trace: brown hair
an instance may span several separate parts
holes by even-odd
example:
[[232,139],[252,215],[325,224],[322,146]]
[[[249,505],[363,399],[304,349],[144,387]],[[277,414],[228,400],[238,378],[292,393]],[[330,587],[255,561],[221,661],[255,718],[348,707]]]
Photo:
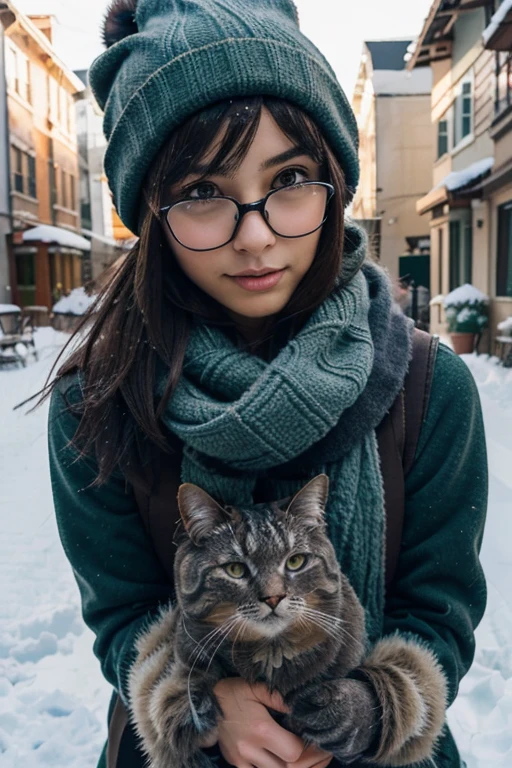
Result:
[[[161,451],[169,451],[169,440],[159,418],[180,377],[192,321],[196,317],[207,323],[223,324],[228,332],[235,332],[233,324],[222,306],[198,288],[180,269],[167,242],[158,214],[164,189],[184,178],[192,165],[203,159],[213,142],[215,153],[207,173],[235,170],[243,160],[257,131],[262,108],[266,108],[282,131],[324,167],[326,179],[335,187],[336,195],[322,232],[314,262],[282,312],[268,324],[262,337],[252,351],[270,358],[330,293],[340,272],[344,235],[344,210],[346,191],[342,170],[315,124],[297,107],[278,99],[255,97],[242,100],[222,102],[194,115],[175,131],[154,162],[145,182],[140,221],[140,238],[110,283],[104,288],[76,331],[83,339],[58,371],[57,376],[43,391],[46,398],[63,376],[81,370],[83,398],[80,407],[81,420],[73,441],[81,455],[94,454],[100,470],[95,484],[104,483],[117,466],[130,479],[143,478],[142,465]],[[155,399],[155,383],[158,371],[167,370],[167,390],[159,403]]]

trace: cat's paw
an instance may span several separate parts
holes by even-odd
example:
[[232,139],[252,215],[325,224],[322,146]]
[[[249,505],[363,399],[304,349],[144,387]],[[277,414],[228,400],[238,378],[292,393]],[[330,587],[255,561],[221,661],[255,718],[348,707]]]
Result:
[[188,691],[176,686],[172,696],[170,688],[166,692],[165,707],[162,703],[158,720],[158,736],[157,743],[151,746],[148,751],[152,760],[151,767],[156,768],[194,768],[205,768],[212,763],[205,761],[201,749],[216,743],[217,719],[221,712],[216,699],[212,693],[193,691],[189,697]]
[[380,712],[378,704],[371,688],[367,683],[351,679],[344,679],[335,681],[316,683],[310,685],[288,697],[286,703],[291,707],[290,724],[291,729],[304,739],[313,742],[345,763],[349,763],[361,757],[371,746],[379,734]]

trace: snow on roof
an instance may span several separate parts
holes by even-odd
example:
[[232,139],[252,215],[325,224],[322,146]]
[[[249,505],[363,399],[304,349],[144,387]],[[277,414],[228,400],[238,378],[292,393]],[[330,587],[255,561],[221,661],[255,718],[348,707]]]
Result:
[[0,315],[3,314],[9,314],[19,312],[17,313],[21,312],[21,308],[19,306],[11,304],[0,304]]
[[507,15],[512,9],[512,0],[503,0],[503,1],[496,12],[493,16],[488,26],[483,33],[484,45],[489,41],[498,29],[501,23],[504,22]]
[[40,225],[31,229],[27,230],[23,233],[23,242],[29,242],[38,241],[46,243],[54,243],[64,247],[72,248],[84,251],[91,251],[91,244],[87,239],[69,230],[63,228],[47,225]]
[[494,163],[494,157],[488,157],[474,163],[461,171],[454,171],[449,174],[438,184],[434,187],[432,191],[445,187],[450,191],[454,191],[466,186],[472,182],[477,180],[490,171]]
[[430,94],[432,89],[432,70],[428,66],[411,71],[405,70],[378,70],[374,71],[372,79],[374,91],[376,95],[421,95]]
[[68,296],[65,296],[58,300],[52,309],[53,312],[59,314],[64,314],[83,315],[92,304],[93,304],[97,297],[87,295],[83,286],[72,290]]
[[489,301],[489,297],[470,284],[466,284],[455,289],[444,298],[444,307],[455,306],[466,303],[471,304],[476,304],[481,302],[488,303]]

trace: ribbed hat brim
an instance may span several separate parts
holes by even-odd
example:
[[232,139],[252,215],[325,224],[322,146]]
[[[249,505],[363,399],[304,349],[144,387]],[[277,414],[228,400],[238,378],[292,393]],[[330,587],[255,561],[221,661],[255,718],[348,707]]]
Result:
[[[105,167],[120,217],[132,231],[138,232],[139,223],[141,179],[145,177],[155,157],[173,130],[194,113],[224,99],[258,95],[283,98],[298,106],[311,116],[320,127],[343,168],[349,190],[354,191],[358,184],[359,170],[357,155],[357,127],[350,105],[331,71],[318,59],[292,45],[270,39],[246,38],[228,38],[186,52],[158,68],[132,95],[112,128],[105,158]],[[144,115],[144,125],[141,131],[140,115]]]

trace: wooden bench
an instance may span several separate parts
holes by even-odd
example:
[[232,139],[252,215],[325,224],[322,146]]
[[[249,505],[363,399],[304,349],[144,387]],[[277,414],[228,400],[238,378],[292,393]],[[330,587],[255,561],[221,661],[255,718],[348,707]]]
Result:
[[502,364],[506,362],[507,358],[512,354],[512,336],[498,336],[494,338],[495,346],[495,351],[496,355],[499,359]]

